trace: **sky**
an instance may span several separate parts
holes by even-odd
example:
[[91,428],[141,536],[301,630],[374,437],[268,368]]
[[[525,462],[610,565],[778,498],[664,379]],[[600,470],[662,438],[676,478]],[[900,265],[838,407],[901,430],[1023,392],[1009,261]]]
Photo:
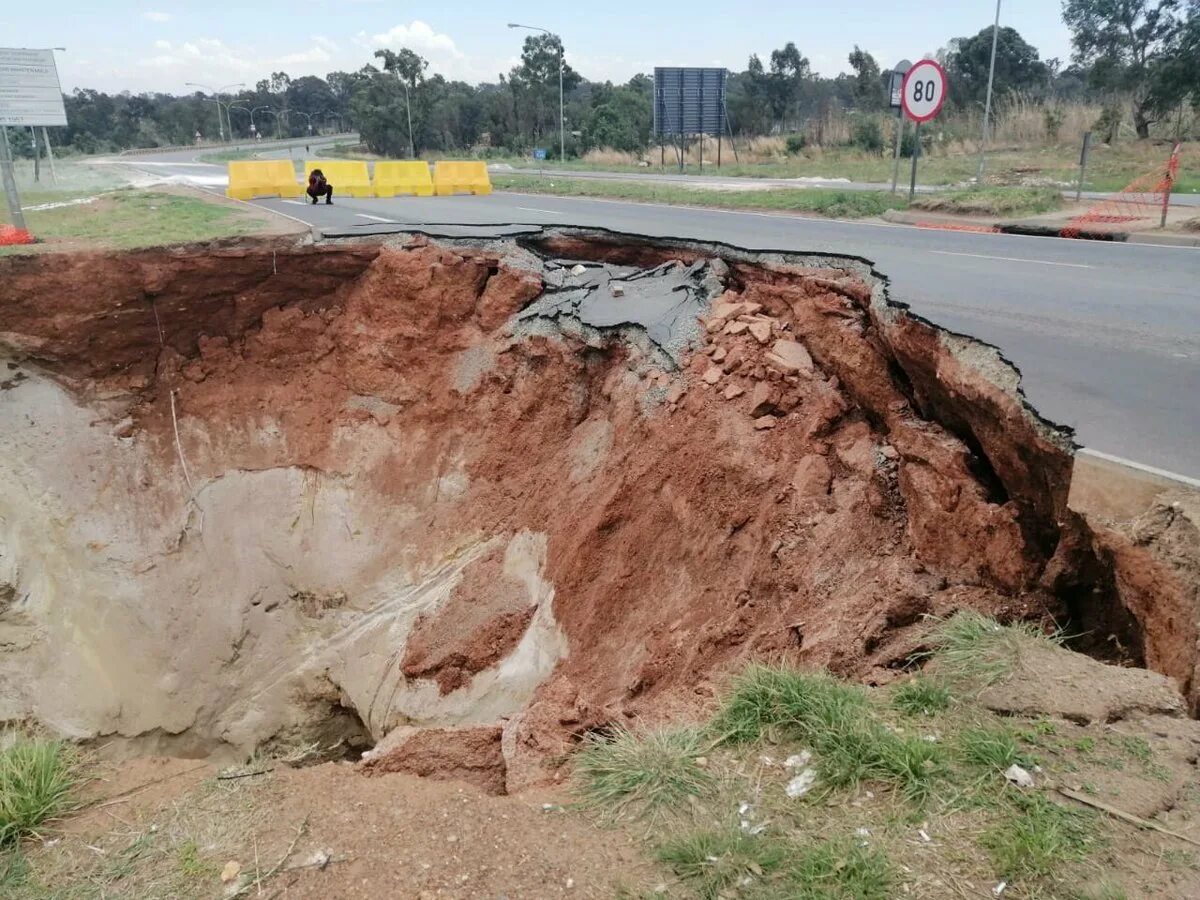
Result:
[[[752,52],[767,59],[771,50],[793,40],[820,74],[830,76],[848,70],[847,57],[857,42],[886,69],[902,58],[916,60],[935,53],[952,38],[973,35],[991,24],[996,9],[993,0],[925,0],[918,4],[888,0],[795,0],[776,3],[722,0],[585,0],[409,3],[384,0],[294,0],[290,2],[245,2],[242,8],[218,3],[106,0],[58,0],[48,11],[27,0],[6,2],[3,46],[67,48],[57,56],[63,89],[87,87],[110,91],[187,93],[187,81],[219,88],[238,81],[250,85],[281,69],[293,77],[362,68],[376,49],[410,47],[430,61],[430,72],[469,82],[494,81],[517,63],[524,34],[504,27],[511,20],[560,33],[569,63],[588,79],[620,82],[661,65],[720,66],[741,71]],[[1069,38],[1057,0],[1004,0],[1001,23],[1015,28],[1046,57],[1070,58]]]

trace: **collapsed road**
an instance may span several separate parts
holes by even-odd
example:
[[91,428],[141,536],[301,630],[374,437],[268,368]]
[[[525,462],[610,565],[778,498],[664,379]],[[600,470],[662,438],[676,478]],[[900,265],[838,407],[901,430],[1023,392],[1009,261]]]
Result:
[[460,775],[499,793],[547,779],[580,736],[624,720],[706,707],[724,675],[749,659],[781,660],[878,683],[910,665],[921,649],[922,619],[966,609],[1066,628],[1094,656],[1163,671],[1197,709],[1197,512],[1193,498],[1167,499],[1129,531],[1090,522],[1066,507],[1074,454],[1070,432],[1041,418],[1023,399],[1017,373],[992,346],[941,330],[888,298],[888,281],[863,259],[827,254],[757,253],[723,245],[547,227],[504,238],[407,235],[317,245],[266,239],[169,250],[0,259],[8,293],[0,315],[0,627],[0,720],[38,722],[63,735],[125,744],[131,752],[232,756],[309,741],[366,756],[366,769]]

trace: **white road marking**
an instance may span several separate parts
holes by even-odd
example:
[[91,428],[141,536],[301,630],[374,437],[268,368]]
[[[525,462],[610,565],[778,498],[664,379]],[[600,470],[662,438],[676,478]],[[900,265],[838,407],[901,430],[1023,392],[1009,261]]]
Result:
[[300,201],[291,199],[282,199],[281,203],[282,202],[297,205],[303,205],[301,206],[308,205],[304,201]]
[[1193,488],[1200,489],[1200,480],[1176,473],[1143,464],[1117,456],[1109,454],[1089,448],[1084,447],[1079,449],[1077,453],[1094,457],[1141,471],[1158,477],[1175,481]]
[[1017,258],[939,250],[931,250],[934,254],[968,257],[980,259],[1036,264],[1083,269],[1090,269],[1094,266],[1084,264],[1066,263],[1023,258]]
[[392,224],[402,224],[393,219],[385,218],[368,214],[361,214],[356,214],[357,217],[374,220],[380,222]]
[[521,211],[527,211],[546,214],[557,215],[561,215],[564,213],[560,210],[549,210],[538,208],[517,207],[515,208]]

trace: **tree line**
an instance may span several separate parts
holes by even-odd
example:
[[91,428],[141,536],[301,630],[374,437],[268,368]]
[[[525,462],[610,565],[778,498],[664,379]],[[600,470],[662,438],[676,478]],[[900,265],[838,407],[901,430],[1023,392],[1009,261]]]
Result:
[[[496,82],[472,85],[430,72],[428,62],[410,49],[378,51],[359,71],[293,78],[281,71],[236,94],[223,96],[220,105],[205,95],[115,94],[80,88],[65,97],[69,126],[51,130],[54,145],[83,153],[194,143],[196,135],[213,142],[229,127],[233,137],[296,137],[338,129],[357,129],[368,149],[392,157],[450,152],[522,154],[541,146],[550,158],[558,156],[560,39],[543,33],[525,39],[519,64]],[[995,96],[1018,94],[1036,103],[1087,101],[1105,106],[1101,138],[1112,139],[1122,121],[1129,121],[1139,138],[1147,138],[1152,127],[1188,105],[1200,110],[1200,0],[1063,0],[1063,18],[1072,36],[1071,60],[1045,59],[1013,27],[1001,27],[997,40]],[[831,78],[819,77],[797,45],[790,41],[764,59],[751,55],[744,71],[730,73],[727,104],[731,129],[740,136],[793,133],[835,109],[875,115],[886,110],[885,75],[878,61],[855,45],[847,60],[852,72]],[[652,143],[653,81],[643,73],[622,84],[591,82],[565,63],[561,79],[565,90],[568,157],[601,147],[630,152],[642,152]],[[994,33],[990,25],[973,36],[950,40],[938,55],[951,76],[950,110],[981,115]],[[875,150],[878,127],[867,119],[856,141]],[[14,130],[17,153],[30,154],[29,135]]]

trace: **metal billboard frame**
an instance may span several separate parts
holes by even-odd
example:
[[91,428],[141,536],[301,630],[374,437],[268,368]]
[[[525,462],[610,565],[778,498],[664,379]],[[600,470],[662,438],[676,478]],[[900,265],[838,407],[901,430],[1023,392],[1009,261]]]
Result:
[[701,136],[700,170],[703,171],[703,136],[714,136],[718,137],[717,166],[721,165],[722,138],[727,133],[737,156],[727,112],[728,69],[708,67],[655,67],[654,72],[654,106],[653,129],[660,141],[660,163],[665,169],[665,144],[668,137],[676,148],[681,172],[684,167],[684,160],[688,138]]

